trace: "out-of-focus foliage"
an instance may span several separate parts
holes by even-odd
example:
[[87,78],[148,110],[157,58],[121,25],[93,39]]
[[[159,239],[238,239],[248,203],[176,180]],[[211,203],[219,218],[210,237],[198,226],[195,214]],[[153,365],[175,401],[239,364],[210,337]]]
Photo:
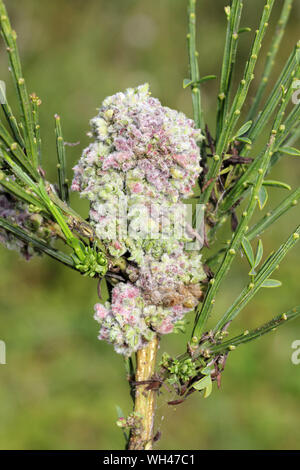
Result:
[[[0,365],[0,449],[58,449],[123,448],[122,434],[114,422],[117,417],[115,404],[128,413],[131,407],[122,359],[114,353],[112,347],[97,340],[97,325],[93,319],[93,306],[97,300],[97,282],[83,277],[45,257],[26,263],[15,254],[0,247],[0,339],[7,343],[7,365]],[[54,113],[61,115],[65,139],[71,143],[81,143],[66,149],[70,169],[87,143],[88,122],[106,95],[148,81],[154,94],[165,104],[192,115],[189,91],[182,89],[182,79],[187,76],[186,31],[186,2],[182,0],[147,1],[143,0],[54,0],[47,2],[9,0],[7,6],[13,24],[18,33],[22,59],[29,89],[42,98],[41,117],[43,149],[48,161],[43,163],[49,179],[56,178],[55,158]],[[252,449],[299,448],[300,436],[299,421],[300,367],[291,363],[292,342],[300,337],[300,324],[296,321],[268,337],[234,351],[229,358],[223,378],[221,391],[214,389],[209,399],[204,400],[196,393],[186,402],[176,407],[166,405],[166,396],[159,399],[157,425],[163,433],[158,448],[171,449]],[[286,259],[276,277],[283,281],[283,288],[263,290],[236,322],[235,329],[255,326],[299,303],[299,250],[297,247]],[[199,4],[199,35],[200,71],[202,75],[213,74],[219,75],[226,23],[223,7],[229,2],[202,0]],[[232,274],[224,284],[219,307],[220,314],[231,303],[247,279],[247,263],[236,263]],[[274,248],[287,237],[299,218],[299,209],[295,209],[264,235],[266,251]],[[300,5],[296,2],[273,79],[298,37]],[[282,160],[276,171],[279,178],[295,186],[299,182],[300,162],[291,157]],[[204,85],[204,105],[210,109],[209,123],[213,128],[216,104],[217,83],[211,81]],[[261,0],[245,2],[247,25],[255,29],[262,4]],[[161,351],[175,352],[186,343],[180,334],[162,338]],[[7,82],[8,95],[13,105],[13,89],[7,68],[7,58],[2,44],[0,62],[2,80]],[[250,33],[245,33],[241,40],[240,71],[247,56]],[[73,203],[83,215],[88,213],[86,203],[73,196]],[[278,1],[273,16],[274,21],[282,2]],[[273,188],[273,204],[280,199]],[[271,41],[269,31],[265,44]],[[251,89],[254,95],[256,82]]]

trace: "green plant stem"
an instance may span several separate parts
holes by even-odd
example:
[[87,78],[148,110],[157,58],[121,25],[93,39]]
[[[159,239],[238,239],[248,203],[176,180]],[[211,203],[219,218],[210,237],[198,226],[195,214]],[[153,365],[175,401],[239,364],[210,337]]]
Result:
[[14,138],[21,147],[22,148],[26,147],[25,146],[24,141],[21,134],[17,121],[14,115],[13,114],[12,110],[8,103],[9,102],[6,102],[1,105],[5,115],[7,121],[12,133]]
[[280,248],[266,260],[256,275],[250,283],[241,293],[228,310],[227,310],[214,329],[214,332],[221,331],[223,327],[232,321],[253,297],[262,286],[263,282],[270,277],[272,273],[279,265],[290,249],[294,247],[300,238],[300,225]]
[[19,144],[13,140],[11,136],[4,126],[0,123],[0,145],[4,150],[9,149],[13,157],[27,172],[33,179],[37,181],[39,179],[39,175],[36,169],[32,165],[30,161],[27,158]]
[[42,159],[41,138],[40,126],[39,119],[39,106],[41,105],[41,101],[34,93],[30,96],[32,107],[32,111],[33,121],[35,140],[37,146],[38,160],[39,165],[41,165]]
[[7,49],[12,74],[18,95],[21,113],[21,118],[24,129],[24,139],[27,156],[36,168],[38,164],[37,143],[35,137],[32,113],[28,92],[23,74],[16,41],[17,37],[16,32],[12,30],[5,6],[2,0],[0,0],[0,18],[1,30]]
[[262,16],[259,28],[256,32],[254,42],[251,50],[250,57],[246,65],[244,76],[240,83],[232,105],[228,115],[225,120],[224,125],[216,146],[216,153],[213,159],[213,162],[207,174],[207,181],[212,180],[203,193],[201,199],[202,203],[208,203],[216,179],[219,173],[222,163],[223,155],[227,148],[241,113],[241,110],[247,97],[250,85],[254,77],[254,71],[263,38],[268,25],[268,21],[274,4],[274,0],[267,0]]
[[227,21],[227,28],[221,75],[220,88],[218,98],[218,100],[216,134],[216,139],[218,140],[224,125],[224,120],[227,113],[229,104],[231,83],[232,83],[233,71],[236,55],[238,40],[238,34],[243,4],[241,0],[233,0],[231,7],[227,7],[226,11]]
[[210,281],[210,286],[200,310],[200,305],[196,310],[195,326],[193,332],[193,337],[200,339],[207,320],[215,301],[215,297],[218,290],[223,279],[227,273],[235,257],[235,255],[239,249],[242,239],[246,233],[249,222],[253,214],[257,204],[259,192],[262,185],[266,170],[271,157],[271,154],[275,139],[273,138],[268,145],[261,161],[260,171],[258,174],[256,182],[252,189],[250,200],[246,211],[244,211],[243,216],[233,237],[214,279]]
[[202,307],[199,305],[196,310],[195,324],[192,335],[195,341],[199,341],[203,332],[206,322],[215,302],[215,298],[220,286],[221,282],[227,273],[239,249],[243,238],[248,230],[249,223],[257,205],[259,199],[259,195],[270,161],[271,157],[283,130],[281,126],[284,117],[284,113],[288,104],[293,89],[291,83],[287,91],[286,90],[282,98],[281,103],[276,115],[269,142],[261,159],[254,184],[251,190],[250,200],[247,209],[243,212],[241,220],[234,234],[214,279],[210,280],[210,285],[206,294]]
[[276,208],[269,212],[260,220],[252,227],[250,229],[247,233],[247,239],[251,240],[261,234],[277,220],[289,210],[297,205],[300,198],[300,187],[294,191],[279,204]]
[[66,177],[66,162],[65,149],[64,140],[62,134],[60,116],[56,115],[55,114],[56,137],[57,152],[58,160],[58,166],[57,164],[58,172],[59,185],[60,195],[61,199],[65,202],[68,202],[69,198],[68,189],[68,181]]
[[268,52],[264,70],[263,75],[261,80],[252,105],[248,114],[246,121],[253,120],[257,113],[259,107],[267,85],[271,75],[277,54],[282,40],[289,17],[291,12],[292,6],[294,0],[285,0],[282,9],[281,13],[269,52]]
[[296,319],[300,314],[300,306],[298,306],[285,313],[279,315],[270,321],[266,323],[260,327],[250,331],[245,331],[241,334],[219,344],[208,348],[209,354],[215,355],[216,354],[223,354],[231,351],[236,348],[236,347],[256,339],[266,334],[271,331],[275,331],[277,327],[281,326],[287,322]]
[[16,197],[20,199],[37,208],[38,210],[45,211],[45,206],[40,203],[39,199],[35,197],[35,195],[27,191],[19,185],[14,181],[6,176],[1,170],[0,173],[0,185],[4,187],[5,189]]
[[[282,87],[290,87],[293,79],[299,69],[299,64],[298,66],[296,56],[300,46],[299,44],[295,48],[287,63],[281,76],[274,88],[269,100],[253,127],[249,131],[248,136],[250,140],[255,141],[266,125],[275,109],[282,97]],[[240,177],[237,182],[221,203],[217,214],[218,218],[225,213],[241,198],[247,187],[247,183],[255,177],[260,164],[258,156]],[[278,140],[278,149],[282,144],[289,136],[289,134],[298,121],[300,113],[300,107],[298,104],[291,112],[284,123],[285,129],[281,134]],[[240,151],[241,156],[247,157],[251,149],[246,146]],[[278,157],[275,159],[274,154],[271,161],[277,161]],[[275,152],[279,150],[276,148]]]
[[200,86],[197,82],[199,82],[200,77],[199,72],[198,57],[198,53],[196,49],[196,0],[189,0],[188,9],[188,32],[187,36],[190,70],[192,85],[192,99],[194,115],[194,119],[196,127],[203,130],[205,126],[203,114]]
[[32,234],[26,232],[20,228],[14,225],[9,223],[5,218],[0,217],[0,227],[10,232],[18,238],[32,245],[41,252],[46,254],[67,266],[75,269],[73,261],[71,257],[60,251],[50,247],[50,246],[39,239]]

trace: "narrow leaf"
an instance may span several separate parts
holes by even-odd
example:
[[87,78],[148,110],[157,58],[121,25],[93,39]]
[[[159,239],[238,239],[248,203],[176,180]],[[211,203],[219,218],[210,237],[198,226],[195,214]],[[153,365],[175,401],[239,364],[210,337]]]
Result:
[[236,137],[235,140],[251,145],[252,143],[252,142],[249,138],[245,137]]
[[291,186],[286,183],[280,181],[272,180],[264,180],[263,185],[264,186],[275,187],[282,188],[286,189],[291,190]]
[[246,32],[251,32],[251,28],[249,27],[242,27],[244,28],[240,28],[238,31],[238,35],[239,34]]
[[256,267],[260,264],[263,254],[263,244],[261,239],[259,239],[257,248],[255,260],[254,267]]
[[191,79],[185,78],[183,81],[183,87],[184,89],[190,86],[193,82]]
[[262,287],[267,288],[274,288],[281,287],[282,285],[282,283],[280,281],[272,279],[266,279],[262,284],[261,288]]
[[245,236],[242,241],[242,247],[245,254],[251,267],[254,267],[255,259],[254,260],[254,255],[251,244],[247,238]]
[[197,86],[207,81],[214,79],[218,78],[217,77],[216,75],[208,75],[203,77],[198,80],[194,81],[190,79],[185,78],[183,81],[183,87],[184,89],[190,86]]
[[252,120],[251,120],[247,122],[238,130],[238,131],[236,135],[236,137],[242,136],[247,133],[250,128],[251,128],[252,124]]
[[206,76],[205,76],[201,78],[200,79],[197,83],[196,81],[197,84],[201,84],[207,81],[212,80],[217,78],[217,76],[215,75],[208,75]]
[[209,384],[204,390],[203,398],[204,396],[204,398],[208,398],[210,395],[212,391],[212,380],[210,380]]
[[259,197],[258,201],[260,210],[262,210],[265,206],[267,202],[268,198],[268,194],[264,186],[262,186],[259,191]]
[[287,147],[283,147],[279,148],[279,152],[281,152],[288,155],[295,156],[300,156],[300,150],[297,149],[293,147],[285,146]]

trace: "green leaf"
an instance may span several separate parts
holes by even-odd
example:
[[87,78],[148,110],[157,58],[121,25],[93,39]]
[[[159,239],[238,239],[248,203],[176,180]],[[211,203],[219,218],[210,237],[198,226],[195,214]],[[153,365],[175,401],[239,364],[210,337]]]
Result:
[[255,259],[254,260],[254,255],[251,244],[247,238],[245,236],[242,241],[242,247],[245,254],[251,267],[254,267]]
[[259,197],[258,201],[260,210],[262,210],[265,206],[267,202],[268,198],[268,194],[264,186],[261,186],[260,190],[259,191]]
[[235,140],[251,145],[252,145],[252,141],[249,138],[245,137],[236,137]]
[[209,375],[213,372],[214,368],[214,366],[206,366],[205,368],[201,369],[200,373],[201,372],[204,375]]
[[190,86],[197,86],[209,80],[215,79],[218,77],[214,75],[208,75],[203,77],[198,80],[194,81],[190,79],[185,78],[183,81],[183,87],[184,89]]
[[237,134],[236,132],[236,137],[238,137],[242,136],[247,133],[250,128],[251,128],[252,124],[252,120],[251,120],[247,122],[238,130]]
[[249,27],[242,27],[244,28],[240,28],[238,31],[238,35],[239,34],[246,32],[251,32],[251,28]]
[[183,81],[183,87],[184,89],[190,86],[193,82],[191,79],[185,78]]
[[204,398],[208,398],[210,395],[212,391],[212,380],[210,380],[209,384],[204,390],[203,398],[204,396]]
[[256,255],[255,260],[254,267],[256,267],[260,264],[263,254],[263,244],[261,239],[259,239],[257,247]]
[[293,147],[285,146],[287,147],[283,147],[279,148],[279,152],[285,153],[285,154],[293,156],[300,156],[300,150],[297,149]]
[[215,75],[209,75],[205,76],[201,78],[200,79],[200,80],[196,82],[196,84],[200,84],[210,80],[216,79],[218,77]]
[[267,279],[262,283],[261,287],[268,288],[274,288],[281,287],[282,285],[282,283],[280,281],[272,279]]
[[264,186],[277,187],[286,189],[291,190],[291,186],[286,183],[274,180],[264,180],[263,185]]
[[212,388],[212,382],[211,377],[210,375],[206,375],[206,376],[200,379],[200,380],[193,384],[193,388],[199,391],[204,390],[204,398],[206,398],[211,394]]

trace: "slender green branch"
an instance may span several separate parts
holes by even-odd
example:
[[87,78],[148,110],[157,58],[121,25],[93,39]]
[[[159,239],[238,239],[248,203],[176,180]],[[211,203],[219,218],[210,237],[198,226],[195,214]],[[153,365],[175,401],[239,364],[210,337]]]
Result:
[[54,218],[59,225],[66,239],[67,244],[72,247],[77,256],[79,260],[84,261],[85,257],[83,244],[73,234],[68,225],[62,212],[54,203],[49,196],[45,188],[45,184],[41,178],[37,184],[13,161],[6,151],[2,149],[2,154],[7,162],[11,168],[14,174],[20,179],[39,197],[41,202],[49,212]]
[[[296,55],[300,47],[300,43],[299,43],[290,57],[287,64],[270,97],[266,106],[254,125],[250,130],[248,136],[254,142],[265,127],[276,107],[282,98],[282,89],[291,86],[293,78],[299,70],[299,66],[297,62]],[[250,181],[255,177],[260,164],[260,157],[257,157],[242,175],[228,194],[224,198],[218,211],[218,218],[222,213],[226,213],[242,196]],[[286,139],[288,139],[291,131],[295,125],[299,122],[300,111],[300,107],[298,104],[290,113],[285,122],[283,122],[284,128],[280,135],[276,152]],[[243,156],[248,156],[251,149],[246,147],[239,153]],[[278,160],[278,154],[275,158],[275,152],[271,161],[274,162]]]
[[3,110],[9,126],[11,130],[12,134],[14,138],[23,149],[25,146],[24,141],[22,136],[16,119],[7,101],[1,105]]
[[21,118],[24,129],[24,139],[27,156],[36,168],[38,164],[37,145],[35,138],[31,107],[26,85],[22,70],[21,64],[16,41],[17,37],[16,32],[12,29],[3,0],[0,0],[0,22],[2,35],[6,45],[13,78],[18,95],[21,113]]
[[60,118],[61,117],[55,114],[56,137],[56,141],[58,161],[57,167],[58,169],[58,175],[59,183],[60,197],[64,202],[68,202],[69,198],[68,189],[68,181],[66,177],[66,166],[65,147],[63,138],[62,133]]
[[232,81],[233,71],[236,55],[238,40],[238,34],[243,4],[241,0],[233,0],[231,7],[226,7],[225,11],[227,18],[227,28],[221,75],[220,88],[218,98],[217,120],[216,133],[216,139],[218,140],[224,124],[224,119],[228,111],[230,90]]
[[269,212],[252,227],[250,229],[247,233],[247,238],[250,240],[258,236],[262,233],[290,209],[297,205],[300,198],[300,187],[294,191],[277,206],[276,208]]
[[[260,235],[268,228],[277,220],[292,208],[297,206],[298,202],[300,198],[300,187],[294,191],[286,198],[275,208],[271,211],[266,214],[253,226],[247,231],[246,235],[249,241]],[[218,265],[224,255],[226,248],[222,248],[207,259],[206,262],[209,266],[213,266]],[[275,152],[270,160],[272,160],[273,156],[277,154]]]
[[236,347],[256,339],[268,333],[269,332],[274,331],[280,326],[284,324],[288,321],[295,320],[300,314],[300,306],[298,306],[285,313],[279,315],[270,321],[266,323],[260,327],[250,331],[245,331],[241,334],[228,340],[216,345],[209,348],[209,353],[214,355],[215,354],[223,354],[230,351],[234,350]]
[[20,179],[26,185],[38,195],[36,183],[27,172],[24,171],[21,166],[18,165],[3,147],[0,147],[0,156],[2,156],[7,164],[10,166],[12,173]]
[[215,301],[215,297],[218,290],[223,279],[227,273],[233,261],[242,241],[248,229],[249,223],[259,200],[259,196],[270,161],[273,152],[277,144],[277,140],[284,130],[281,124],[284,117],[285,110],[288,105],[292,90],[291,83],[289,89],[284,92],[282,98],[281,103],[276,115],[270,139],[260,161],[260,165],[257,171],[256,179],[251,189],[250,200],[247,209],[243,212],[241,220],[236,230],[214,279],[212,279],[201,309],[200,304],[196,310],[195,326],[193,332],[193,337],[200,339],[207,320]]
[[35,207],[39,210],[44,211],[46,210],[44,206],[40,201],[34,194],[23,188],[13,180],[5,175],[5,173],[0,170],[0,186],[3,186],[7,191],[11,193],[16,197],[22,200]]
[[267,0],[265,5],[260,24],[259,29],[256,31],[255,38],[251,51],[249,60],[247,62],[243,78],[240,83],[232,105],[228,115],[225,120],[224,125],[216,146],[216,153],[213,159],[213,163],[210,168],[207,175],[207,180],[211,182],[202,194],[201,202],[204,203],[208,202],[216,179],[219,173],[222,163],[223,155],[227,148],[241,113],[241,110],[247,97],[250,85],[254,77],[254,71],[263,38],[265,34],[268,25],[268,21],[274,4],[274,0]]
[[249,112],[246,120],[253,120],[257,113],[259,107],[272,71],[273,67],[285,30],[291,12],[292,6],[294,0],[285,0],[282,9],[275,33],[274,34],[270,50],[268,53],[262,78],[259,85],[255,98]]
[[[277,81],[274,86],[270,95],[267,100],[263,109],[259,114],[257,118],[247,134],[247,136],[251,141],[255,142],[257,138],[261,135],[262,131],[266,126],[269,122],[272,115],[276,109],[281,99],[282,95],[282,88],[287,88],[289,83],[297,73],[299,65],[297,58],[298,50],[299,52],[300,42],[294,47],[294,48],[285,65]],[[243,156],[247,156],[253,147],[245,145],[241,149],[240,154]]]
[[262,286],[263,282],[270,277],[274,270],[276,270],[280,263],[292,247],[293,249],[300,237],[300,225],[294,232],[280,248],[265,261],[257,274],[250,283],[241,293],[224,315],[219,321],[214,329],[215,332],[222,330],[223,327],[232,321],[253,297]]
[[40,125],[39,120],[39,107],[41,104],[41,100],[37,97],[35,93],[34,93],[30,95],[30,96],[32,107],[32,111],[34,130],[35,140],[37,147],[38,157],[38,161],[40,165],[41,163],[42,158],[41,141]]
[[242,240],[247,230],[249,222],[253,214],[257,204],[260,189],[270,160],[275,138],[273,137],[268,145],[261,161],[261,166],[255,184],[252,189],[250,200],[246,211],[243,212],[242,218],[228,248],[221,264],[215,276],[215,278],[210,281],[210,285],[200,311],[200,305],[196,311],[195,326],[193,332],[193,336],[200,339],[202,333],[209,315],[213,307],[216,294],[219,289],[221,282],[229,270],[231,265],[240,246]]
[[72,247],[77,256],[80,261],[84,261],[86,256],[84,252],[84,247],[82,243],[73,234],[68,225],[62,212],[53,202],[50,198],[45,188],[42,180],[40,180],[38,187],[38,191],[37,193],[41,198],[45,205],[51,213],[56,221],[59,225],[64,235],[65,235],[67,244]]
[[194,120],[197,128],[204,129],[205,125],[204,120],[202,107],[200,86],[196,83],[200,80],[198,61],[198,53],[196,49],[196,0],[189,0],[188,15],[188,32],[187,36],[190,70],[192,85],[192,99],[194,114]]
[[29,162],[27,158],[19,144],[13,140],[11,136],[4,126],[0,123],[0,143],[3,148],[3,146],[7,149],[9,149],[12,155],[17,161],[18,163],[22,165],[29,175],[30,175],[36,180],[40,179],[37,170],[32,166],[30,160]]
[[21,228],[9,223],[6,219],[0,217],[0,227],[10,232],[18,238],[30,244],[40,251],[59,261],[65,265],[75,269],[73,261],[71,257],[60,251],[50,247],[50,246],[34,236],[33,234],[30,234],[23,230]]

